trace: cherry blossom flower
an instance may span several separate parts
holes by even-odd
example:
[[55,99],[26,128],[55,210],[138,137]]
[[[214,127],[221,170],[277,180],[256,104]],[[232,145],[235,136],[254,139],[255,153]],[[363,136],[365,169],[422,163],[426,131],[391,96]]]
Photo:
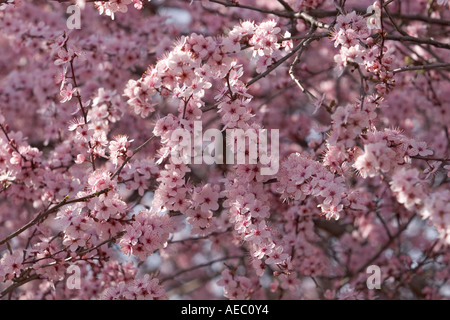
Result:
[[61,89],[60,94],[62,98],[61,103],[64,103],[71,100],[74,94],[77,94],[78,90],[77,88],[73,88],[72,85],[73,84],[68,83],[65,87]]
[[74,56],[74,54],[71,50],[67,51],[66,49],[62,48],[58,50],[58,59],[54,61],[55,65],[62,65],[67,63],[71,61],[71,60]]
[[136,255],[142,262],[143,260],[157,249],[164,247],[172,230],[172,226],[167,215],[161,215],[155,211],[146,211],[140,211],[136,216],[134,222],[126,227],[126,235],[120,240],[120,245],[124,253]]
[[22,264],[23,260],[21,254],[17,251],[12,254],[8,253],[5,253],[0,260],[0,264],[2,268],[0,270],[0,280],[4,280],[5,279],[10,280],[15,277],[19,276],[21,272]]

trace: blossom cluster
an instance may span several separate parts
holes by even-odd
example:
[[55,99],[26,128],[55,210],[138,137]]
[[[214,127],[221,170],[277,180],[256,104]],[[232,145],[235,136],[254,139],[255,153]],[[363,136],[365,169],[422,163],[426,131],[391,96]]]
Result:
[[164,290],[159,283],[159,280],[155,278],[151,278],[147,273],[144,277],[135,279],[131,281],[118,283],[117,286],[106,289],[102,294],[102,299],[105,300],[166,300],[167,296]]
[[287,200],[292,199],[298,201],[302,201],[308,196],[324,198],[319,205],[324,215],[329,219],[333,218],[338,219],[344,207],[344,201],[346,194],[346,188],[343,177],[337,177],[329,171],[321,164],[298,153],[292,154],[282,163],[279,176],[280,176],[277,191],[281,193],[282,197]]
[[366,103],[363,105],[359,104],[349,104],[345,106],[338,106],[331,116],[332,121],[330,130],[332,130],[326,145],[327,149],[324,157],[323,162],[333,173],[337,172],[341,174],[345,171],[345,166],[349,161],[353,160],[354,154],[354,149],[357,144],[357,140],[373,123],[377,116],[376,110],[378,106],[374,103]]
[[[249,45],[257,62],[257,71],[261,73],[282,56],[281,49],[289,49],[290,42],[285,42],[281,46],[278,42],[278,34],[280,30],[276,25],[275,21],[270,20],[257,25],[253,22],[245,21],[231,30],[226,37],[216,38],[195,34],[182,38],[166,56],[159,60],[156,65],[148,69],[144,76],[138,80],[129,80],[124,94],[129,98],[128,103],[138,115],[145,117],[154,112],[160,98],[171,96],[180,99],[183,108],[187,108],[187,100],[192,110],[188,110],[191,115],[201,116],[200,110],[205,104],[202,99],[205,94],[205,90],[211,88],[212,80],[227,79],[227,84],[222,87],[220,97],[230,90],[235,94],[243,97],[247,97],[245,85],[238,79],[243,75],[242,68],[238,68],[232,59],[232,55],[241,52],[241,46]],[[225,88],[229,83],[233,88]],[[237,109],[236,115],[241,114]]]
[[394,175],[396,179],[392,181],[390,186],[396,197],[398,202],[402,204],[409,210],[417,210],[423,219],[427,219],[436,229],[440,237],[445,243],[450,243],[450,233],[449,224],[450,214],[448,200],[449,195],[449,190],[443,189],[430,192],[429,187],[426,182],[419,176],[420,172],[415,169],[405,169],[403,168],[396,171]]
[[170,235],[173,231],[173,227],[171,223],[170,218],[166,215],[162,215],[158,212],[150,210],[144,210],[135,215],[132,223],[127,225],[125,229],[126,233],[120,241],[120,245],[123,252],[127,255],[133,254],[143,261],[156,250],[164,247]]
[[207,184],[203,186],[195,188],[192,193],[191,199],[192,199],[190,207],[186,211],[187,218],[186,221],[194,227],[191,233],[200,235],[209,234],[214,231],[214,225],[212,221],[213,215],[213,211],[219,210],[219,205],[218,201],[219,197],[219,185],[213,186]]
[[367,71],[375,76],[375,83],[374,88],[378,94],[382,95],[394,85],[393,75],[390,71],[393,60],[392,55],[389,51],[385,52],[386,48],[377,44],[377,40],[372,37],[371,31],[379,32],[382,39],[384,38],[381,20],[381,11],[380,4],[377,0],[374,4],[367,9],[368,15],[367,19],[353,11],[345,15],[338,16],[334,27],[335,31],[332,37],[335,47],[340,46],[340,52],[334,57],[337,67],[338,72],[342,73],[344,69],[347,65],[355,65],[358,69],[361,65]]
[[251,295],[252,288],[252,284],[250,279],[244,276],[235,275],[229,268],[222,270],[221,279],[217,284],[224,287],[224,296],[232,300],[243,300],[247,298]]
[[356,151],[357,154],[361,153],[356,159],[353,165],[358,171],[363,178],[369,177],[373,177],[377,175],[390,172],[398,166],[406,161],[408,157],[419,156],[425,157],[433,154],[433,152],[427,148],[427,144],[422,141],[418,141],[406,137],[397,131],[385,129],[383,132],[373,131],[368,132],[363,140],[364,144],[364,151],[360,152]]
[[115,14],[117,12],[126,13],[128,10],[128,6],[132,3],[134,3],[134,7],[139,10],[143,9],[143,4],[142,0],[112,0],[108,1],[96,1],[94,2],[100,15],[104,14],[111,17],[112,20],[114,20]]
[[22,257],[20,253],[21,252],[16,252],[12,254],[8,253],[5,254],[0,261],[2,268],[0,272],[0,281],[4,281],[6,279],[10,280],[17,276],[17,278],[20,276],[22,267]]

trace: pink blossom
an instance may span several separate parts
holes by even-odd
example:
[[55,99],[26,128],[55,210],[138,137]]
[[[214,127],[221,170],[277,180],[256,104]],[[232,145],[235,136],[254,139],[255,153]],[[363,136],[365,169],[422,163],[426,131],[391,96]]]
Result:
[[3,282],[3,279],[11,280],[12,279],[19,276],[22,268],[22,262],[23,260],[21,254],[17,251],[12,254],[8,253],[5,253],[0,260],[1,271],[0,272],[0,278]]
[[62,98],[61,103],[64,103],[71,100],[74,94],[77,94],[78,90],[77,88],[73,88],[71,83],[70,85],[70,83],[65,86],[65,87],[61,89],[60,94]]
[[67,63],[70,62],[74,55],[72,51],[67,51],[66,49],[62,48],[60,48],[58,52],[58,59],[54,61],[55,65],[62,65]]

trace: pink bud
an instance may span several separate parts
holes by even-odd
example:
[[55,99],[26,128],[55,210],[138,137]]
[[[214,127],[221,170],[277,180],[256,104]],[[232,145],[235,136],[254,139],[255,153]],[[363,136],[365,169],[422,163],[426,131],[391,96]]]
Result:
[[79,155],[78,153],[77,158],[75,161],[76,164],[80,164],[86,161],[86,159],[84,155],[80,154]]

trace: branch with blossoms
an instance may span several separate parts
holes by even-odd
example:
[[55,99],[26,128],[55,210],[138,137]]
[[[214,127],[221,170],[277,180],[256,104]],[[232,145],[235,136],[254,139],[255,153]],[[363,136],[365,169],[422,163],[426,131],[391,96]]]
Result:
[[[44,211],[40,213],[32,220],[28,223],[5,238],[0,241],[0,246],[6,243],[23,232],[36,224],[41,222],[46,219],[49,215],[58,211],[61,207],[75,203],[80,202],[84,202],[108,192],[111,189],[106,188],[96,192],[92,194],[75,199],[69,200],[67,196],[59,203]],[[154,139],[154,135],[148,139],[142,144],[133,151],[133,153],[124,160],[122,165],[112,174],[111,179],[113,179],[118,176],[127,163],[131,160],[132,156],[134,155],[144,148],[148,143]]]
[[2,245],[19,235],[31,227],[44,220],[51,214],[56,212],[62,207],[74,203],[80,202],[84,202],[95,197],[97,197],[109,191],[109,189],[103,189],[95,193],[80,198],[68,200],[67,196],[63,201],[40,213],[32,220],[19,229],[12,233],[8,236],[0,241],[0,245]]

